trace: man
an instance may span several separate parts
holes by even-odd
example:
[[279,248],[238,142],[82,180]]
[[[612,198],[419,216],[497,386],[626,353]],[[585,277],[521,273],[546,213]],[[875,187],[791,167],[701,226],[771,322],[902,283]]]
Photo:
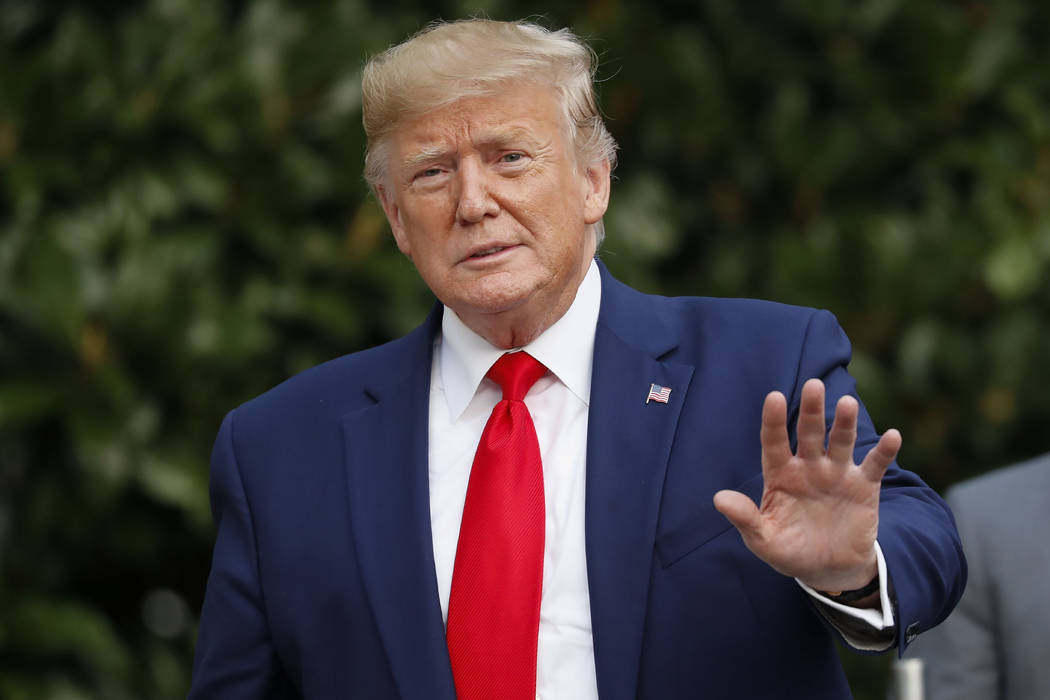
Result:
[[219,534],[203,612],[192,697],[418,698],[849,697],[827,622],[860,649],[900,647],[947,615],[962,590],[966,567],[947,508],[919,479],[893,463],[901,441],[896,430],[878,438],[845,370],[850,346],[830,314],[762,302],[652,298],[623,286],[594,259],[608,198],[615,147],[594,104],[591,51],[567,31],[551,32],[530,24],[471,21],[437,25],[370,61],[363,76],[366,171],[398,243],[440,302],[422,326],[402,339],[309,370],[228,415],[213,454],[212,498]]
[[910,648],[907,656],[924,660],[927,700],[1019,700],[1044,697],[1050,692],[1050,634],[1050,605],[1046,593],[1050,572],[1050,552],[1046,543],[1050,533],[1050,454],[953,486],[945,496],[954,511],[970,565],[969,583],[958,607],[945,623]]

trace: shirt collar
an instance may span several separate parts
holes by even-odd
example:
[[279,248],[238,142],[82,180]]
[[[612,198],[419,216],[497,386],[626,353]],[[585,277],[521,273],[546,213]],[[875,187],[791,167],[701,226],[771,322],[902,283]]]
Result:
[[[588,406],[589,402],[595,332],[601,301],[601,279],[596,263],[592,260],[572,304],[563,316],[533,341],[522,348],[542,363],[575,395]],[[447,305],[444,309],[438,358],[441,380],[452,420],[457,420],[471,401],[489,368],[505,351],[492,345],[468,328]]]

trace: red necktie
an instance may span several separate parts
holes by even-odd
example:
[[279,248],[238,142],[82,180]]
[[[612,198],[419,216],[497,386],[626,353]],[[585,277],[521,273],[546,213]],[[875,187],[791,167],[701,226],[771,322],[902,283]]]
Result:
[[537,643],[542,582],[545,523],[544,492],[540,452],[532,418],[522,400],[531,387],[548,369],[525,352],[503,354],[486,374],[503,390],[503,399],[495,406],[481,436],[470,475],[459,536],[450,595],[446,635],[458,700],[535,700]]

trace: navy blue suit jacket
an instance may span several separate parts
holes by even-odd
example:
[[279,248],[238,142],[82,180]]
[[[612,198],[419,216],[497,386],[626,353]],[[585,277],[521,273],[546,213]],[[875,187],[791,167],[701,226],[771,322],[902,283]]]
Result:
[[[803,381],[813,376],[824,379],[829,413],[838,397],[855,390],[847,371],[850,343],[828,312],[757,301],[654,297],[639,293],[614,280],[602,266],[602,298],[594,352],[586,473],[586,548],[598,693],[604,698],[850,698],[830,632],[799,585],[757,559],[711,502],[716,490],[733,487],[759,500],[762,487],[758,433],[763,397],[774,388],[787,395],[792,426]],[[451,699],[455,697],[438,598],[429,516],[427,418],[432,347],[442,313],[438,305],[423,326],[398,341],[340,358],[302,373],[227,415],[213,453],[211,494],[218,535],[200,626],[191,698]],[[950,513],[940,498],[914,475],[893,464],[886,475],[881,496],[879,540],[895,587],[900,647],[947,615],[961,593],[966,568]],[[857,461],[878,441],[870,419],[861,408]],[[667,404],[645,401],[651,383],[673,388]]]

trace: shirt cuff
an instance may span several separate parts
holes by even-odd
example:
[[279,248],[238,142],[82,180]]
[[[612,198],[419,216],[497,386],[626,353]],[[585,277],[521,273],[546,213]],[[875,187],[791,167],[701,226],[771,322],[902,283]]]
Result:
[[883,651],[891,648],[896,635],[887,635],[886,632],[894,628],[895,624],[886,565],[882,551],[877,541],[874,543],[879,580],[880,609],[853,607],[836,602],[797,579],[798,584],[818,603],[818,609],[828,622],[838,630],[846,642],[857,649],[868,651]]

